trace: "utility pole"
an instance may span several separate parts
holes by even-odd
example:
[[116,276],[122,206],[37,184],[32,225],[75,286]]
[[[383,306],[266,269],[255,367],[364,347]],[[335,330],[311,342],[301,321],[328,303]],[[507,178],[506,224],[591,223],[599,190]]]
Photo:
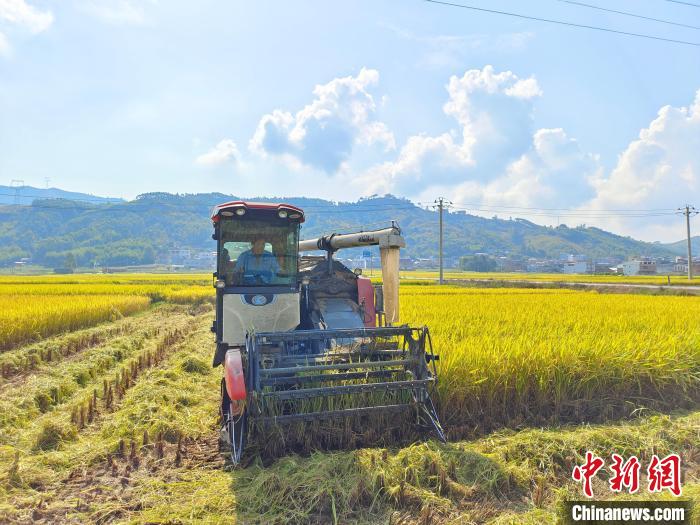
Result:
[[450,201],[446,201],[443,197],[440,197],[434,201],[436,205],[434,208],[437,208],[439,212],[439,283],[440,285],[444,284],[444,278],[443,249],[443,211],[447,208],[452,204]]
[[699,212],[692,205],[686,204],[684,208],[679,208],[678,211],[684,215],[686,219],[687,239],[687,249],[688,271],[688,279],[691,280],[693,279],[693,272],[692,249],[691,244],[690,221],[690,215],[697,215]]
[[15,190],[14,195],[14,204],[17,205],[21,204],[21,197],[20,193],[21,189],[25,184],[24,180],[12,179],[9,187],[14,187]]

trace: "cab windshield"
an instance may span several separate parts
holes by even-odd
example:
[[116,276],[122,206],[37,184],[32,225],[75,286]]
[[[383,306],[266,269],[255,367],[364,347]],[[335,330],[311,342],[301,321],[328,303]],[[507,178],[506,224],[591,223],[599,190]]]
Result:
[[227,286],[295,286],[297,277],[299,224],[280,220],[270,221],[254,219],[243,220],[239,219],[226,219],[221,221],[218,266],[218,274],[225,282]]

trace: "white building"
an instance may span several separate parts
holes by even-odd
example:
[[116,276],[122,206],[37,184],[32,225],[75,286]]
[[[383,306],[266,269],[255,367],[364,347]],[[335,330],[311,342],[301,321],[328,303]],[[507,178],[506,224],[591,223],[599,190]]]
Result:
[[624,275],[657,275],[656,262],[647,258],[633,260],[626,261],[621,264],[622,270]]
[[581,274],[590,273],[591,269],[591,265],[586,261],[568,261],[563,264],[562,268],[562,272],[566,274]]

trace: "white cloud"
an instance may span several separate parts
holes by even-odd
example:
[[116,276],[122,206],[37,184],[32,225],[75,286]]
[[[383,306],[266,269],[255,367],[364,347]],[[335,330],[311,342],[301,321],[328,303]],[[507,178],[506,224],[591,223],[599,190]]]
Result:
[[[616,166],[609,175],[595,179],[597,195],[584,206],[594,209],[619,209],[672,210],[687,203],[700,203],[700,88],[692,104],[688,107],[678,107],[666,106],[660,109],[656,118],[645,128],[640,131],[639,138],[631,142],[619,158]],[[678,216],[671,214],[645,218],[616,218],[611,222],[617,231],[638,235],[646,239],[681,239],[684,233],[684,228]]]
[[42,11],[29,4],[24,0],[0,0],[0,19],[1,19],[13,25],[21,27],[35,34],[39,33],[49,28],[53,22],[53,14],[49,11]]
[[510,71],[496,73],[491,65],[479,70],[469,70],[462,77],[452,76],[447,86],[448,100],[443,108],[445,114],[454,118],[459,125],[459,129],[446,132],[438,136],[417,135],[410,137],[400,151],[397,159],[371,168],[360,181],[368,194],[399,189],[403,193],[421,194],[432,187],[454,186],[469,180],[483,184],[508,173],[510,164],[518,160],[532,149],[534,126],[532,118],[533,101],[542,94],[535,77],[522,79]]
[[298,164],[302,164],[316,168],[330,174],[339,171],[350,156],[355,146],[359,144],[369,145],[378,144],[390,149],[395,147],[394,137],[384,123],[375,119],[376,104],[368,89],[379,81],[379,73],[375,70],[363,68],[356,77],[337,78],[323,85],[318,85],[313,89],[314,100],[295,114],[278,109],[262,117],[250,142],[250,149],[258,154],[278,156]]
[[146,5],[155,3],[155,0],[90,0],[80,4],[81,8],[87,13],[108,23],[116,25],[140,25],[146,23]]
[[214,166],[229,163],[236,163],[240,157],[238,149],[234,141],[230,139],[225,139],[220,141],[217,145],[207,152],[197,157],[195,161],[197,164],[207,166]]
[[[444,113],[454,119],[458,127],[435,136],[421,134],[408,137],[395,159],[371,167],[354,181],[364,194],[393,192],[423,201],[432,201],[435,195],[443,194],[455,202],[471,204],[474,210],[502,207],[538,208],[541,215],[533,218],[539,222],[555,223],[557,211],[545,217],[542,209],[573,209],[569,222],[593,225],[647,240],[672,240],[682,237],[681,221],[672,211],[686,202],[700,203],[700,89],[690,107],[663,107],[657,116],[621,154],[615,167],[607,174],[598,156],[582,150],[579,144],[562,129],[534,129],[532,114],[535,102],[543,93],[534,77],[522,79],[511,72],[497,72],[489,65],[480,70],[469,70],[461,77],[453,76],[447,85],[448,99],[443,108]],[[631,216],[622,218],[617,210],[658,210],[666,210],[666,215],[647,217]]]
[[0,56],[10,56],[12,52],[12,47],[7,34],[11,35],[24,33],[37,34],[46,30],[53,24],[53,14],[48,10],[45,11],[38,9],[24,0],[0,0],[0,41]]
[[505,206],[528,208],[556,208],[577,207],[584,199],[591,198],[595,193],[591,182],[601,175],[601,169],[597,156],[586,153],[581,150],[576,140],[569,138],[561,128],[555,129],[540,129],[533,136],[532,149],[506,167],[505,173],[486,182],[468,181],[457,186],[452,189],[455,201],[490,206]]

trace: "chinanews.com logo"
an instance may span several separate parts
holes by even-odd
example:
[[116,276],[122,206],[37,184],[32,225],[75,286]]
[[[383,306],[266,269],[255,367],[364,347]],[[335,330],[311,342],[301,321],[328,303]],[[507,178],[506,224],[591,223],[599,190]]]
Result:
[[618,454],[612,454],[608,465],[607,494],[614,495],[625,493],[633,495],[641,493],[643,487],[648,494],[670,495],[671,499],[661,500],[636,500],[592,501],[595,495],[593,481],[606,465],[606,460],[588,451],[582,464],[575,466],[572,472],[572,479],[581,485],[582,494],[588,499],[580,501],[569,501],[564,504],[564,522],[568,524],[575,523],[638,523],[690,524],[697,522],[691,518],[692,505],[690,501],[677,499],[682,496],[681,457],[677,454],[670,454],[662,458],[654,453],[644,465],[635,455],[626,459]]

